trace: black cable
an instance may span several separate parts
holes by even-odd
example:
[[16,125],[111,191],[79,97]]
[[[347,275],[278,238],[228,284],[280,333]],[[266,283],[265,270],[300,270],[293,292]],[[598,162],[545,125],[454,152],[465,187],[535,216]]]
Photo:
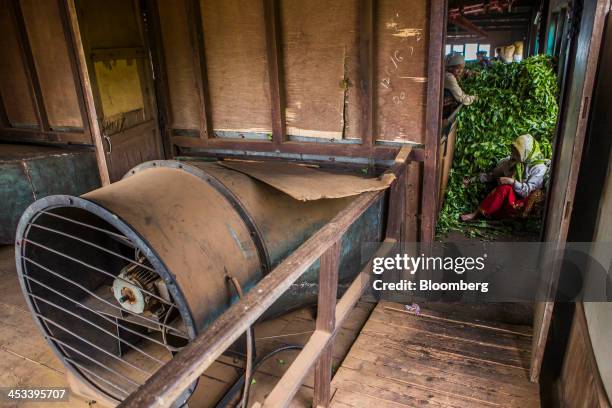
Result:
[[[254,347],[253,336],[253,331],[252,326],[249,326],[246,332],[246,341],[247,345],[246,354],[245,377],[248,378],[252,377],[251,370],[252,372],[253,358]],[[245,381],[244,388],[241,400],[237,407],[246,407],[247,405],[250,386],[250,381]],[[243,293],[240,284],[236,278],[228,274],[227,277],[232,283],[240,299],[244,298],[243,297]]]
[[[245,371],[243,375],[245,381],[240,402],[237,406],[239,408],[247,408],[251,381],[257,369],[269,358],[283,351],[299,349],[299,350],[303,349],[303,345],[289,345],[278,348],[270,352],[257,361],[253,367],[253,358],[255,347],[253,329],[250,325],[246,332],[247,342],[246,364]],[[229,398],[233,395],[236,390],[235,387],[241,382],[242,376],[230,390],[217,406],[218,407],[226,406]],[[227,279],[231,281],[239,297],[242,298],[243,294],[240,284],[236,278],[228,274],[226,275]]]
[[[259,367],[268,359],[281,352],[289,350],[299,350],[303,349],[303,345],[286,345],[278,348],[270,352],[261,358],[257,360],[253,368],[252,373],[248,378],[247,381],[250,384],[254,375]],[[222,400],[217,403],[216,408],[226,408],[236,392],[242,384],[241,382],[246,380],[243,374],[236,382],[232,387],[226,394]],[[248,404],[248,395],[244,402]]]

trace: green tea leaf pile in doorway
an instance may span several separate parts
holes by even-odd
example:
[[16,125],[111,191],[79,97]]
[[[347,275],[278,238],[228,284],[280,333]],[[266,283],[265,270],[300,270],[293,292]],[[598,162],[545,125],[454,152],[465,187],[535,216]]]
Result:
[[[529,133],[539,141],[543,153],[547,158],[551,158],[551,141],[554,134],[558,114],[557,95],[558,91],[557,79],[548,56],[541,55],[527,58],[521,62],[508,64],[494,63],[492,67],[480,70],[479,75],[466,78],[460,83],[466,93],[478,96],[478,100],[471,105],[463,107],[457,117],[458,122],[457,135],[453,165],[450,174],[444,204],[439,217],[437,228],[438,233],[442,234],[455,230],[462,231],[471,236],[485,236],[501,232],[499,224],[484,220],[470,224],[464,224],[459,221],[460,214],[474,210],[487,193],[484,184],[476,182],[465,186],[463,182],[464,178],[491,171],[501,159],[510,155],[510,143],[518,136]],[[522,228],[539,228],[533,219],[526,222],[521,222]],[[513,229],[508,223],[503,223],[501,228]]]

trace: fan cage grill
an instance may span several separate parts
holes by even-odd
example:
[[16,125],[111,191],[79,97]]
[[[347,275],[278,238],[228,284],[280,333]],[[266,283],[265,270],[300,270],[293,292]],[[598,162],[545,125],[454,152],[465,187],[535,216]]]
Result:
[[[67,367],[107,396],[119,401],[124,399],[141,385],[193,338],[194,332],[189,313],[181,296],[176,293],[174,282],[168,282],[154,265],[161,265],[157,259],[151,259],[151,250],[147,251],[100,216],[86,209],[73,206],[29,209],[22,219],[17,236],[17,262],[23,291],[44,336]],[[138,289],[153,307],[140,314],[122,307],[112,290],[113,282],[135,284],[118,275],[129,266],[147,273],[138,273],[136,277],[147,276],[146,282]],[[152,286],[154,280],[159,286]]]

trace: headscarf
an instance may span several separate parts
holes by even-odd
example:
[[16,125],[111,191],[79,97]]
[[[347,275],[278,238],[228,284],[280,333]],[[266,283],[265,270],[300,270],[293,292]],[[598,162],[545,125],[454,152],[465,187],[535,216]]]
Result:
[[463,55],[458,53],[452,53],[454,54],[449,54],[446,59],[446,66],[449,67],[465,64],[465,60]]
[[518,137],[512,144],[519,154],[520,161],[516,162],[514,176],[515,180],[522,182],[525,175],[525,167],[528,166],[532,167],[539,164],[544,164],[547,162],[541,152],[539,144],[531,135],[527,134]]

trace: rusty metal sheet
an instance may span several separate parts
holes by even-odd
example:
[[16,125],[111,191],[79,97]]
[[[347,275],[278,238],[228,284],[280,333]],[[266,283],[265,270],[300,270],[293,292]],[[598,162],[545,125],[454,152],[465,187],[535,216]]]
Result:
[[365,192],[382,190],[388,188],[395,178],[394,174],[384,174],[379,178],[366,178],[351,174],[325,171],[314,167],[287,162],[277,162],[233,161],[218,162],[223,166],[238,171],[267,184],[289,195],[297,200],[304,201],[347,197],[357,195]]

